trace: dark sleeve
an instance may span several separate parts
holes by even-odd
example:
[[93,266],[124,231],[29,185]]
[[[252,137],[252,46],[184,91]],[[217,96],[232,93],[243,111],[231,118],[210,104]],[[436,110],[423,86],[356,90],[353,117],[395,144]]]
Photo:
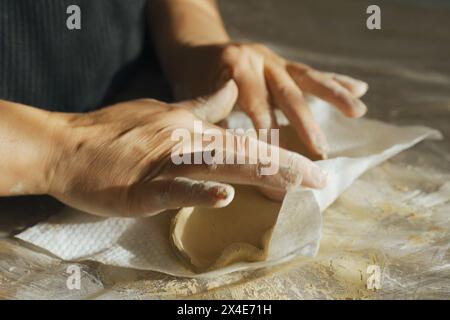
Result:
[[[142,54],[145,37],[145,0],[0,0],[0,98],[50,110],[73,112],[80,112],[100,106],[107,96],[125,81],[127,76],[136,67]],[[81,30],[69,30],[66,25],[66,21],[69,16],[66,12],[69,5],[78,5],[81,10]]]

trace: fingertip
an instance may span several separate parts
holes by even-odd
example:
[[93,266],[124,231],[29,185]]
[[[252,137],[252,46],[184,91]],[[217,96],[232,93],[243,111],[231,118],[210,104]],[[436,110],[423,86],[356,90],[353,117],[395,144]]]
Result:
[[313,137],[313,142],[312,140],[314,151],[319,157],[321,159],[326,159],[328,158],[329,146],[327,140],[325,136],[321,130],[319,130]]
[[213,207],[216,208],[220,208],[228,206],[232,201],[234,198],[235,192],[234,188],[230,185],[226,185],[224,184],[220,186],[218,186],[215,191],[214,189],[213,195],[214,203]]
[[367,92],[369,88],[369,84],[363,81],[357,80],[358,81],[355,85],[353,91],[354,95],[359,98],[365,95]]
[[349,113],[349,116],[353,118],[359,118],[363,116],[367,113],[368,109],[366,105],[360,100],[356,98]]
[[224,96],[222,101],[227,104],[229,104],[233,106],[236,102],[238,95],[238,88],[236,83],[233,79],[229,79],[217,93],[218,95],[222,95]]
[[218,183],[210,182],[205,182],[205,190],[207,194],[208,199],[208,203],[203,203],[199,205],[204,206],[215,208],[220,208],[228,206],[234,198],[235,192],[234,188],[230,185]]
[[357,98],[361,97],[368,91],[369,87],[368,83],[365,82],[361,80],[353,78],[349,76],[338,74],[332,74],[334,79],[340,84],[348,90],[351,94]]

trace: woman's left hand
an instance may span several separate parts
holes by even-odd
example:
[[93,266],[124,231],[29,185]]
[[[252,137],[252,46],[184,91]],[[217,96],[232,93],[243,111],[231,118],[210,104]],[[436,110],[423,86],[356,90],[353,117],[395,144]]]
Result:
[[274,53],[271,49],[259,44],[247,44],[231,42],[224,44],[181,47],[178,57],[182,57],[177,64],[177,72],[172,73],[175,79],[172,80],[177,98],[190,98],[204,95],[215,90],[230,78],[234,79],[238,87],[239,93],[237,102],[240,108],[247,113],[252,120],[256,129],[268,129],[277,127],[273,111],[275,107],[279,107],[284,113],[297,132],[299,137],[313,155],[323,158],[327,156],[327,141],[321,129],[315,121],[304,97],[304,92],[316,96],[332,104],[347,116],[352,117],[362,117],[367,110],[366,106],[359,98],[366,93],[368,86],[365,82],[343,75],[316,70],[306,65],[289,61]]

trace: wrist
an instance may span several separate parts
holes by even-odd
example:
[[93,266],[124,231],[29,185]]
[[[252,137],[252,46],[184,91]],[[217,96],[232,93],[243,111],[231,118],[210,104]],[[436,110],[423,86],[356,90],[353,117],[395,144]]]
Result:
[[159,57],[164,70],[170,81],[182,74],[187,64],[190,64],[190,59],[196,48],[210,46],[221,45],[230,42],[230,38],[227,32],[217,7],[215,1],[211,0],[173,0],[169,1],[149,1],[151,30],[154,44],[158,52]]
[[46,117],[48,125],[42,143],[46,146],[45,153],[41,159],[43,166],[43,172],[44,174],[40,188],[43,193],[55,196],[65,192],[63,191],[67,181],[64,181],[68,178],[67,165],[73,156],[75,151],[80,144],[77,140],[77,134],[72,130],[71,121],[76,115],[69,113],[49,112]]
[[0,196],[9,196],[39,194],[46,194],[52,173],[52,164],[59,148],[54,139],[60,126],[59,122],[54,119],[51,112],[11,102],[0,100],[0,144],[2,147],[2,153],[0,165],[0,173],[2,177],[0,181]]

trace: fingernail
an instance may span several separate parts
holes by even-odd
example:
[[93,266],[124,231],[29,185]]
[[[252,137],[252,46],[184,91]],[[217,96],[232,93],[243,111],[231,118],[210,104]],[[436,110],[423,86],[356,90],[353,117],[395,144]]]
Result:
[[357,94],[358,96],[362,96],[368,91],[369,87],[368,83],[359,80],[358,82],[357,89]]
[[218,186],[211,188],[209,191],[213,196],[216,201],[224,200],[228,198],[228,193],[226,189],[226,188],[220,187]]
[[218,186],[216,185],[208,190],[214,202],[214,207],[218,208],[226,206],[233,200],[234,196],[234,188],[230,186],[226,185],[222,185]]
[[326,186],[328,178],[328,174],[319,167],[318,166],[314,166],[311,170],[311,173],[312,179],[314,183],[317,188],[322,188]]

